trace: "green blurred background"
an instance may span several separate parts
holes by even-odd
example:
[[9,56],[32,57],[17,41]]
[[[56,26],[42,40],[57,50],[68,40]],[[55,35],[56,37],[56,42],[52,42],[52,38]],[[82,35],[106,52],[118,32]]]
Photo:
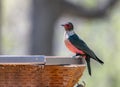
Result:
[[64,0],[0,0],[0,54],[7,55],[30,55],[28,54],[37,55],[48,55],[67,56],[71,56],[75,55],[73,54],[65,47],[64,42],[64,29],[60,25],[65,23],[67,22],[71,22],[74,24],[76,33],[87,43],[89,47],[95,51],[96,55],[106,63],[102,66],[96,62],[94,61],[90,61],[92,62],[91,67],[92,65],[92,77],[89,76],[86,69],[82,79],[80,79],[80,84],[82,80],[86,82],[87,87],[120,87],[119,83],[120,81],[120,46],[119,47],[120,41],[120,4],[119,0]]

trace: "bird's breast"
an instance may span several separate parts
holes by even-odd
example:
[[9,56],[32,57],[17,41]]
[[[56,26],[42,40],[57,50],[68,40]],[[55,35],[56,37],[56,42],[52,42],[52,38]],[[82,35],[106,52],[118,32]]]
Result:
[[70,39],[65,39],[64,41],[67,48],[74,53],[85,54],[83,51],[75,47],[69,40]]

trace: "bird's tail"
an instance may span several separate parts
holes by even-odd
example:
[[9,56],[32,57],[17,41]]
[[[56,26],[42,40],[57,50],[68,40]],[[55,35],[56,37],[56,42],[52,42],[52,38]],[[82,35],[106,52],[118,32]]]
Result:
[[90,57],[88,55],[85,59],[87,63],[88,72],[91,77],[91,68],[90,61]]
[[[91,57],[87,55],[85,59],[87,63],[88,72],[91,77],[91,68],[90,59]],[[105,63],[96,56],[96,58],[92,58],[101,64],[103,64]]]
[[105,63],[96,56],[96,58],[92,58],[101,64],[103,64]]

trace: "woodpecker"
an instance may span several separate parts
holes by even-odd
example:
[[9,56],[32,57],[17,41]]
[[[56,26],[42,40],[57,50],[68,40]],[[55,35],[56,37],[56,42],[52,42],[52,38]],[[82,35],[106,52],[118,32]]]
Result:
[[91,58],[95,60],[101,64],[104,64],[104,62],[98,58],[95,54],[87,45],[74,31],[74,27],[72,23],[70,22],[69,22],[65,24],[62,24],[63,28],[64,26],[65,32],[65,40],[64,41],[67,48],[71,51],[77,55],[74,56],[82,56],[82,58],[85,58],[87,65],[89,75],[91,76],[91,72],[90,59]]

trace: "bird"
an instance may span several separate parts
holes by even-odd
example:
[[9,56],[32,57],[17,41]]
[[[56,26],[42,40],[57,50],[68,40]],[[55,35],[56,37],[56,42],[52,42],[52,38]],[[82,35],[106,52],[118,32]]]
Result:
[[67,22],[67,23],[60,25],[64,27],[65,31],[65,37],[64,41],[66,46],[71,52],[75,53],[75,56],[82,56],[82,58],[85,58],[87,65],[88,72],[91,77],[91,68],[90,59],[93,59],[99,63],[103,65],[105,63],[103,61],[99,59],[96,55],[88,46],[75,32],[74,30],[74,26],[71,22]]

